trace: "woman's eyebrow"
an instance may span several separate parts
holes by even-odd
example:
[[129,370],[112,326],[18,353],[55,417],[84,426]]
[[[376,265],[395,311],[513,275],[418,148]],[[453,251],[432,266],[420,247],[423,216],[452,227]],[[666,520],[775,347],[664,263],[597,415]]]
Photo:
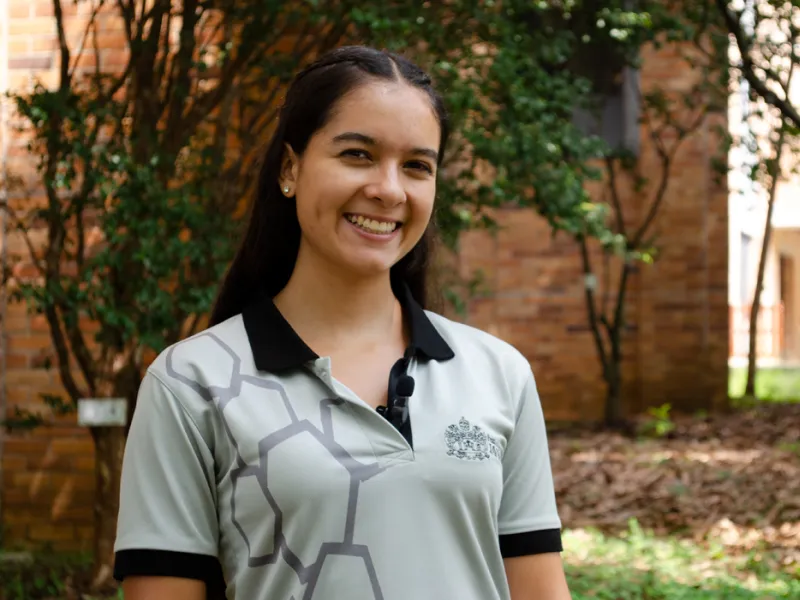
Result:
[[333,143],[346,142],[360,142],[366,145],[374,146],[378,144],[375,139],[367,135],[355,132],[346,132],[333,137]]
[[419,156],[424,156],[429,158],[434,161],[438,161],[439,155],[435,150],[428,148],[415,148],[411,150],[411,154]]
[[[347,132],[334,136],[333,143],[350,142],[358,142],[370,146],[376,146],[377,142],[375,139],[365,134],[354,132]],[[436,161],[438,160],[438,152],[429,148],[414,148],[409,152],[414,155],[424,156]]]

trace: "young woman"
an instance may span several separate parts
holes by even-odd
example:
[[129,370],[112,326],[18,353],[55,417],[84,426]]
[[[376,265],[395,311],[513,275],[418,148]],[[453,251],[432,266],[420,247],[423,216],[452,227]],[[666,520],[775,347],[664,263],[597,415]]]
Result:
[[490,335],[424,310],[437,171],[448,136],[447,114],[426,73],[402,57],[365,47],[345,47],[329,53],[299,74],[289,89],[262,169],[249,228],[220,292],[209,329],[166,350],[149,369],[142,384],[125,454],[115,567],[127,600],[198,600],[211,597],[244,600],[563,600],[569,597],[560,557],[561,541],[542,410],[528,362],[510,346]]

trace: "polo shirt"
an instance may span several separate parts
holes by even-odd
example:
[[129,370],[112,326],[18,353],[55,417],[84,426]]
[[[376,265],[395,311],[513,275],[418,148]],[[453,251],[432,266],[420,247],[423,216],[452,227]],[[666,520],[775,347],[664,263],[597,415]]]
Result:
[[562,550],[561,537],[542,408],[529,362],[510,345],[482,331],[422,309],[407,288],[398,293],[409,327],[408,374],[415,381],[405,433],[333,377],[330,358],[317,356],[294,331],[269,298],[261,298],[242,313],[166,349],[148,369],[141,385],[124,456],[114,576],[159,575],[206,580],[208,597],[244,600],[510,600],[503,558]]

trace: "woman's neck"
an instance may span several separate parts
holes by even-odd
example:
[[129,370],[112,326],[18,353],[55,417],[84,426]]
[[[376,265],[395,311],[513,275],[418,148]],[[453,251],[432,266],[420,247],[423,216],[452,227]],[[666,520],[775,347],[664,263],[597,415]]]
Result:
[[329,355],[332,349],[343,348],[353,344],[364,345],[404,337],[402,309],[392,290],[389,272],[373,278],[357,277],[344,278],[337,271],[310,264],[312,260],[303,260],[299,257],[291,278],[282,291],[274,299],[276,307],[305,342],[320,355]]

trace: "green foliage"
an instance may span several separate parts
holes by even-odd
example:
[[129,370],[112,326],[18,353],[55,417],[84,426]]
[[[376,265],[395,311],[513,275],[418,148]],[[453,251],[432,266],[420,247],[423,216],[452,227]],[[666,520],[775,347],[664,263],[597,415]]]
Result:
[[0,600],[35,600],[65,597],[67,588],[67,581],[75,572],[85,568],[90,564],[85,556],[55,554],[51,553],[38,553],[30,557],[30,561],[20,557],[13,560],[3,560],[3,555],[0,551]]
[[0,423],[8,432],[23,432],[30,431],[44,425],[45,427],[51,423],[49,417],[54,416],[64,416],[69,415],[75,412],[77,408],[73,402],[66,400],[61,396],[50,394],[40,394],[40,398],[48,409],[49,415],[45,414],[41,411],[34,411],[15,405],[9,409],[12,414],[4,419]]
[[717,600],[721,598],[734,600],[787,599],[798,597],[800,593],[800,576],[778,566],[768,552],[756,550],[743,553],[734,553],[715,543],[702,543],[675,537],[662,537],[641,529],[636,520],[631,520],[628,531],[618,537],[607,536],[595,530],[566,530],[564,537],[566,571],[574,600],[602,599],[611,600]]
[[648,37],[649,14],[627,10],[623,1],[599,3],[588,1],[556,2],[531,2],[516,0],[500,3],[459,0],[441,5],[429,2],[409,13],[398,4],[389,10],[377,4],[359,9],[359,21],[370,31],[370,38],[386,46],[411,52],[432,71],[451,111],[455,134],[448,156],[447,178],[441,183],[437,219],[447,244],[455,248],[461,232],[475,227],[495,229],[490,209],[509,206],[532,207],[547,219],[555,231],[566,231],[573,235],[608,236],[605,207],[589,196],[585,183],[599,178],[602,172],[593,162],[609,151],[599,138],[584,134],[573,121],[576,109],[594,110],[601,79],[592,60],[599,53],[614,65],[602,64],[603,71],[634,60],[639,45]]
[[674,430],[675,425],[670,416],[671,406],[668,402],[658,407],[652,407],[647,410],[647,418],[639,425],[639,434],[643,436],[660,438],[664,437]]

